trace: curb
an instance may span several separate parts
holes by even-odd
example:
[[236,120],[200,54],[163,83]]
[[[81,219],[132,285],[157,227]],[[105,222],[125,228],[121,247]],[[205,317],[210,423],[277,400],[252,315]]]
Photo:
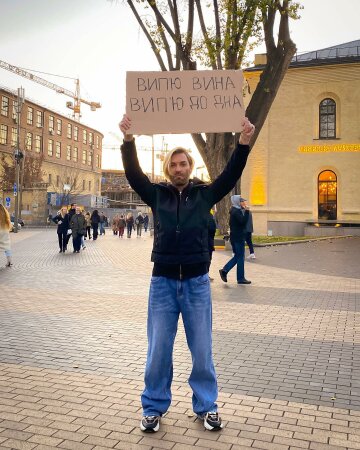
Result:
[[[254,242],[253,246],[256,247],[269,247],[281,245],[285,245],[298,244],[325,240],[341,239],[355,237],[357,236],[350,235],[346,235],[344,236],[328,236],[324,237],[312,238],[301,240],[295,240],[279,242],[267,243],[259,244],[261,243],[255,244]],[[225,245],[218,245],[220,246],[215,245],[215,249],[218,250],[226,250]]]

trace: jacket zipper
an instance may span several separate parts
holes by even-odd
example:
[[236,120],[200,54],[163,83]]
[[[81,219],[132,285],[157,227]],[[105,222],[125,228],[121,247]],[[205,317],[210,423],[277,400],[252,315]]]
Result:
[[[179,221],[179,211],[181,200],[181,196],[182,192],[180,190],[179,192],[179,198],[177,208],[177,229],[176,227],[177,240],[178,240],[180,236]],[[179,277],[181,281],[182,279],[182,272],[181,263],[179,266]]]

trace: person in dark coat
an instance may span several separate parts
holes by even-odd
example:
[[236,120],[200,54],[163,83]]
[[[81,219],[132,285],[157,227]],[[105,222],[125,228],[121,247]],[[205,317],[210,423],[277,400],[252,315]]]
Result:
[[127,234],[127,238],[131,238],[132,231],[134,227],[134,218],[132,213],[130,212],[129,212],[126,217]]
[[77,205],[75,214],[71,217],[70,222],[70,226],[72,231],[73,241],[74,253],[78,253],[80,252],[81,244],[82,237],[85,236],[86,230],[86,220],[84,216],[81,212],[80,206],[79,208]]
[[144,222],[144,218],[141,212],[139,212],[138,215],[135,220],[136,227],[137,233],[137,237],[141,237],[142,229]]
[[146,234],[149,224],[149,217],[146,213],[144,216],[144,230]]
[[249,210],[246,209],[245,200],[239,194],[231,196],[232,207],[230,211],[230,240],[234,255],[223,268],[219,270],[220,276],[223,281],[227,283],[227,273],[236,265],[237,267],[237,284],[249,284],[252,282],[245,278],[244,267],[245,247],[246,229],[249,218]]
[[94,241],[97,240],[98,234],[98,229],[100,221],[100,217],[98,211],[99,210],[94,210],[91,215],[90,222],[91,220],[91,224],[93,231],[93,239]]
[[57,230],[59,245],[59,249],[60,247],[59,253],[65,252],[67,248],[67,244],[69,239],[68,231],[70,228],[69,219],[69,215],[67,211],[67,207],[65,205],[53,219],[52,217],[52,221],[57,224]]
[[[212,213],[210,212],[209,216],[208,227],[208,238],[209,256],[210,260],[208,266],[208,270],[210,270],[210,266],[211,264],[213,251],[215,251],[214,243],[216,231],[217,226],[214,218]],[[212,280],[214,279],[209,276],[210,281],[214,281]]]

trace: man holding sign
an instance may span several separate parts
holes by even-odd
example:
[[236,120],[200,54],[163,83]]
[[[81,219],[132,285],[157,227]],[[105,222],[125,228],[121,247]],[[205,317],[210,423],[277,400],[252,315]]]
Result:
[[219,430],[224,426],[218,413],[216,401],[218,394],[217,382],[212,355],[212,310],[210,286],[208,272],[209,262],[208,239],[208,221],[210,209],[233,189],[245,166],[249,152],[249,143],[255,128],[246,117],[241,122],[242,131],[239,142],[223,172],[210,184],[196,184],[190,177],[194,164],[193,158],[184,148],[178,147],[167,154],[164,163],[164,173],[169,182],[156,184],[152,183],[140,168],[132,132],[132,120],[125,114],[119,126],[124,135],[124,142],[121,148],[124,167],[127,179],[132,187],[152,209],[154,220],[154,241],[151,259],[154,263],[150,287],[148,311],[148,349],[145,373],[145,388],[142,395],[143,416],[140,425],[141,430],[147,432],[155,432],[159,430],[161,416],[168,410],[171,402],[171,387],[173,372],[172,354],[180,312],[181,313],[193,364],[189,382],[193,392],[192,403],[195,414],[204,421],[205,428],[209,430]]

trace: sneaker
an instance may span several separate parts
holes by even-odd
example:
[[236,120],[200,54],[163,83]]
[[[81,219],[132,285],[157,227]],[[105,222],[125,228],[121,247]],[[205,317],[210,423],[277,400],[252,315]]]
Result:
[[222,429],[223,428],[223,424],[219,415],[218,412],[207,412],[203,417],[199,417],[204,421],[204,425],[207,430],[213,431],[217,431]]
[[239,281],[238,280],[237,284],[251,284],[251,281],[244,279]]
[[140,423],[140,427],[141,431],[153,433],[158,431],[160,426],[160,416],[143,416],[141,421]]
[[226,272],[222,269],[220,269],[219,272],[220,276],[222,280],[222,281],[227,282],[227,272]]
[[252,253],[246,258],[249,259],[256,259],[255,255],[256,254]]

